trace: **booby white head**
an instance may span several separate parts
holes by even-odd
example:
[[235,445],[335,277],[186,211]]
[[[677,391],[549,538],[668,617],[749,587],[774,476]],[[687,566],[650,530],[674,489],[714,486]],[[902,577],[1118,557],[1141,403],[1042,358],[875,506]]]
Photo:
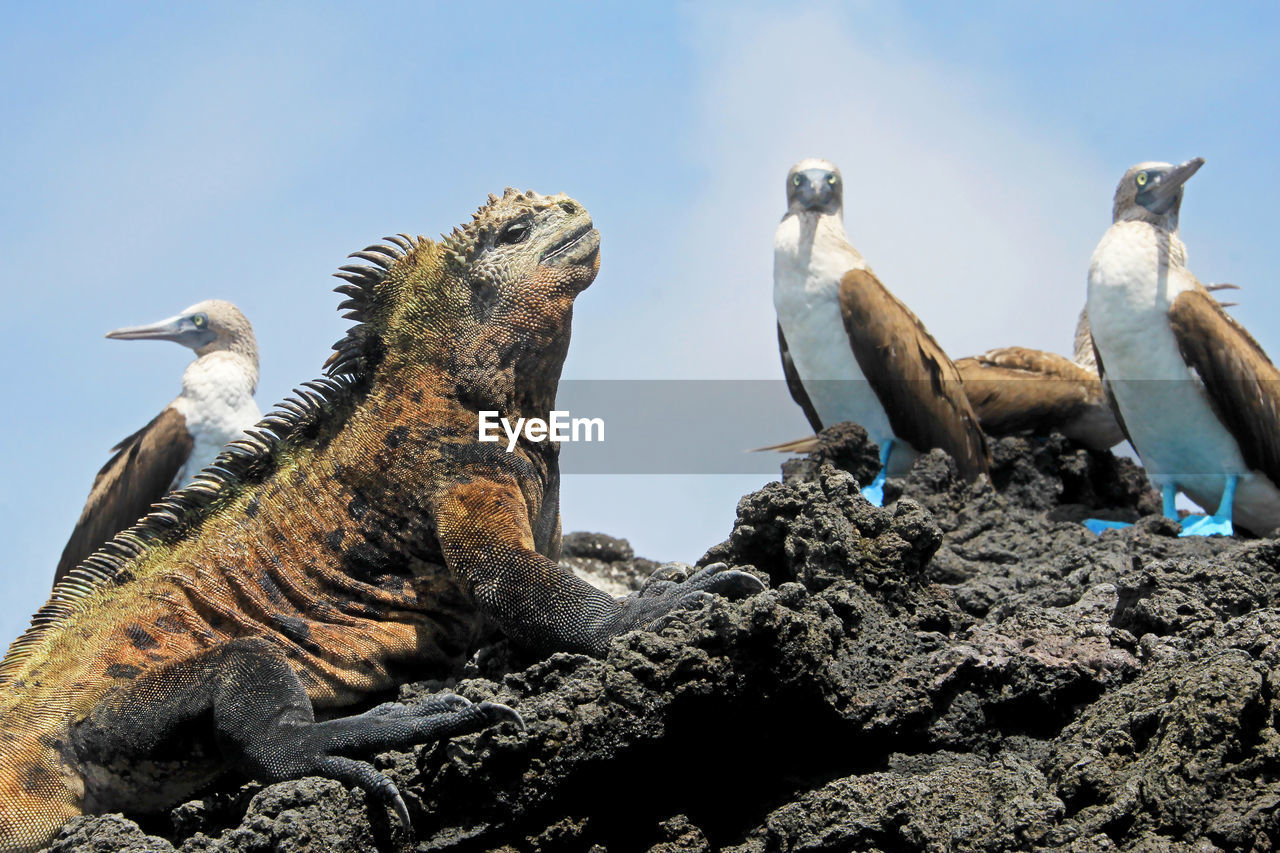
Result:
[[191,349],[201,357],[217,351],[226,351],[236,354],[252,365],[256,377],[258,362],[256,339],[250,322],[234,304],[223,300],[213,299],[196,303],[175,316],[147,325],[120,328],[107,333],[106,338],[121,340],[162,340],[176,342]]
[[1254,339],[1228,315],[1187,268],[1185,248],[1177,232],[1184,184],[1205,163],[1200,157],[1178,165],[1148,161],[1128,169],[1116,189],[1112,223],[1094,252],[1089,271],[1088,313],[1100,371],[1120,421],[1154,483],[1164,494],[1166,514],[1176,518],[1174,496],[1179,489],[1206,508],[1219,507],[1214,516],[1196,523],[1189,532],[1230,532],[1233,520],[1256,533],[1267,533],[1280,524],[1280,374]]
[[1169,232],[1178,231],[1178,219],[1186,181],[1196,173],[1206,161],[1202,157],[1197,157],[1177,165],[1161,162],[1143,162],[1128,169],[1117,186],[1113,204],[1113,223],[1128,222],[1144,222]]
[[109,538],[145,515],[151,505],[172,489],[186,484],[194,475],[212,462],[224,446],[262,418],[253,397],[258,380],[258,354],[252,325],[234,304],[221,300],[207,300],[194,304],[179,314],[148,325],[119,328],[105,336],[117,340],[162,340],[176,342],[193,350],[198,357],[183,371],[183,392],[147,425],[115,446],[111,460],[99,471],[79,520],[58,563],[55,582]]
[[846,236],[843,221],[844,178],[830,160],[808,158],[791,167],[786,180],[787,210],[775,234],[774,295],[781,355],[789,389],[815,430],[846,420],[861,424],[881,450],[882,462],[891,477],[905,473],[917,454],[938,446],[950,452],[967,480],[987,471],[986,447],[953,365],[914,314],[884,287]]
[[788,214],[806,214],[829,215],[842,219],[843,213],[843,178],[837,166],[828,160],[816,158],[806,158],[792,167],[787,176],[787,188]]

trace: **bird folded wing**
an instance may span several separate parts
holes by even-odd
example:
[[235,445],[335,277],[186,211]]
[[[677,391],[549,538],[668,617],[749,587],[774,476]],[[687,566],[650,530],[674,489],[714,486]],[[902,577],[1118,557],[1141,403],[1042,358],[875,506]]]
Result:
[[991,435],[1005,435],[1026,432],[1046,434],[1080,416],[1091,406],[1103,404],[1101,382],[1096,374],[1057,354],[1019,347],[1009,347],[990,351],[978,356],[958,359],[955,364],[967,396],[984,430]]
[[1280,373],[1254,338],[1239,324],[1201,287],[1181,293],[1175,300],[1169,312],[1171,327],[1184,361],[1200,378],[1217,417],[1236,439],[1246,463],[1253,469],[1265,473],[1273,482],[1280,483]]
[[955,366],[917,318],[901,301],[894,297],[868,269],[852,269],[842,277],[839,294],[844,325],[859,367],[881,400],[895,434],[923,453],[936,446],[948,452],[955,460],[961,474],[967,481],[989,471],[989,459],[986,443]]
[[55,572],[55,584],[106,541],[144,516],[152,505],[169,491],[175,478],[190,455],[193,444],[184,416],[174,408],[168,406],[148,424],[116,445],[114,454],[97,474],[81,515],[64,549]]

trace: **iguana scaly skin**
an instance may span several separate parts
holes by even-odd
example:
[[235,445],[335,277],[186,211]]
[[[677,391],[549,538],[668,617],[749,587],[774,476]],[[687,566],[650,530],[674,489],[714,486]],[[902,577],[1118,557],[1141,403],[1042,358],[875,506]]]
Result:
[[613,635],[650,622],[709,590],[745,592],[760,586],[751,576],[711,566],[682,584],[661,582],[618,602],[559,568],[558,448],[522,440],[514,452],[478,440],[478,410],[497,410],[507,418],[549,416],[567,348],[573,299],[597,274],[599,235],[586,211],[571,198],[506,191],[440,243],[402,235],[354,254],[373,265],[341,268],[354,326],[329,361],[329,375],[267,417],[249,439],[231,446],[194,485],[157,505],[149,516],[72,571],[0,664],[0,851],[31,850],[44,845],[68,817],[85,812],[158,810],[180,801],[230,765],[265,781],[321,774],[361,787],[408,818],[394,784],[354,757],[481,727],[515,712],[446,696],[413,706],[385,705],[360,715],[315,722],[313,708],[339,707],[394,686],[407,670],[455,666],[469,653],[487,616],[516,641],[537,649],[602,653]]

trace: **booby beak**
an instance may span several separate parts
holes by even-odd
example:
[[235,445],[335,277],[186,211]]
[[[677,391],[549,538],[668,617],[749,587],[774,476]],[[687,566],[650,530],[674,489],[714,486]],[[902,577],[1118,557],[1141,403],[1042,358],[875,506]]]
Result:
[[1156,215],[1163,215],[1176,207],[1181,198],[1181,191],[1184,184],[1205,162],[1204,158],[1197,157],[1178,165],[1158,176],[1155,181],[1136,196],[1135,201]]
[[120,328],[106,333],[108,339],[131,340],[161,340],[172,341],[194,349],[206,343],[212,334],[208,329],[206,319],[204,327],[197,326],[191,315],[178,315],[152,324]]

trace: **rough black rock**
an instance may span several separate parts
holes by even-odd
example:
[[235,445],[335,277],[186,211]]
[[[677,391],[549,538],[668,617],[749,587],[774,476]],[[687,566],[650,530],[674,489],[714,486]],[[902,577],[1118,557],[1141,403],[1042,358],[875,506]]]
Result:
[[653,561],[635,557],[630,544],[625,540],[597,533],[575,532],[563,536],[561,563],[581,577],[615,595],[621,596],[638,589],[642,581],[650,576],[660,565]]
[[[410,802],[413,834],[357,792],[317,779],[223,789],[139,828],[117,817],[77,818],[50,848],[145,851],[388,850],[776,851],[1273,850],[1280,839],[1280,542],[1263,539],[1179,539],[1133,463],[1055,440],[1003,439],[994,443],[992,482],[960,483],[951,460],[935,450],[888,489],[896,504],[874,509],[858,494],[861,461],[850,475],[829,459],[864,460],[875,451],[853,432],[853,443],[740,500],[734,531],[699,562],[724,561],[756,572],[770,588],[742,602],[714,599],[657,629],[620,637],[604,660],[561,654],[524,665],[504,653],[482,655],[462,679],[406,685],[404,701],[447,685],[473,700],[494,699],[517,707],[529,725],[524,733],[505,727],[376,759]],[[634,582],[651,569],[617,539],[566,536],[565,563]],[[1138,521],[1133,528],[1092,535],[1075,519],[1104,514]]]

